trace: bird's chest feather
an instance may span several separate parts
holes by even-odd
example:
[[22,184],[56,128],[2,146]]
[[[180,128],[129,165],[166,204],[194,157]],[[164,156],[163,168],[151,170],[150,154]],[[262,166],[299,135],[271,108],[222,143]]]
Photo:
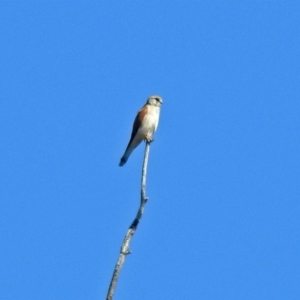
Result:
[[154,132],[156,129],[158,124],[159,116],[159,111],[160,111],[159,107],[152,106],[148,106],[148,110],[144,117],[142,122],[142,126],[143,130],[148,130]]

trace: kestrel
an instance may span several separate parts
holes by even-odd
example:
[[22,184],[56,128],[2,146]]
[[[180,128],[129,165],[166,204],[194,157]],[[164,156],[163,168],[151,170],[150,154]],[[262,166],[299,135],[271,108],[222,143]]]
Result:
[[146,140],[149,142],[153,141],[152,135],[156,130],[158,125],[160,112],[160,107],[163,101],[161,97],[157,95],[153,95],[148,98],[146,103],[138,113],[136,117],[133,125],[131,137],[125,152],[120,161],[119,166],[123,166],[125,164],[133,150],[144,140]]

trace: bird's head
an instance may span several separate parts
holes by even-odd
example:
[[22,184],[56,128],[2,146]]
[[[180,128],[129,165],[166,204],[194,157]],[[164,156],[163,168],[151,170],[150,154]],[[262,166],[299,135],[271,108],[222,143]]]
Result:
[[154,106],[156,106],[160,107],[163,102],[161,97],[157,95],[152,95],[154,96],[150,96],[147,101],[147,104]]

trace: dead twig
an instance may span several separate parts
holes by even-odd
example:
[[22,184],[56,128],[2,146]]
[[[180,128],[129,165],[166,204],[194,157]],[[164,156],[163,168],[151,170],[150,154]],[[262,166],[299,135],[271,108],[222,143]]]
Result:
[[141,187],[141,200],[139,208],[137,214],[129,228],[126,234],[121,247],[119,257],[114,270],[113,274],[108,291],[106,300],[112,300],[113,296],[121,269],[124,263],[126,257],[130,252],[129,247],[131,239],[137,228],[140,220],[143,214],[145,205],[148,199],[146,196],[146,180],[148,161],[150,146],[150,142],[146,142],[144,158],[142,170]]

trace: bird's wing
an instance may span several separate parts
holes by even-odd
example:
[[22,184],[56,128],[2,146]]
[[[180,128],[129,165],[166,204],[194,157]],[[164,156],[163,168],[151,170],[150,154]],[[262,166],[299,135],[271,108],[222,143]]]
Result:
[[148,111],[148,107],[146,104],[138,113],[134,121],[132,131],[131,137],[129,142],[128,144],[129,146],[135,136],[139,128],[141,127],[142,123],[143,120]]

